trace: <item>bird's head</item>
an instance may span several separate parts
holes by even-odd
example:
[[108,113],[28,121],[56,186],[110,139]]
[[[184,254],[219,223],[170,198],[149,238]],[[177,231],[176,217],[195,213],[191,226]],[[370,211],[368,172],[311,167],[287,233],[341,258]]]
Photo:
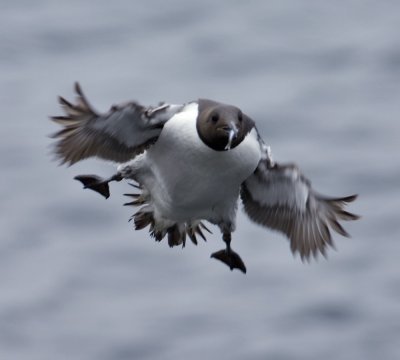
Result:
[[199,102],[199,110],[197,122],[197,129],[200,137],[205,144],[216,151],[226,151],[234,148],[241,143],[241,142],[254,125],[253,121],[248,117],[242,113],[240,109],[234,106],[223,104],[209,100],[201,99]]

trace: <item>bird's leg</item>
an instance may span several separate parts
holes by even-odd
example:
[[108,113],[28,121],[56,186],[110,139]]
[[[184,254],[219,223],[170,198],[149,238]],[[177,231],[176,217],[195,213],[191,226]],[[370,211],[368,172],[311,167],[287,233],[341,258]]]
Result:
[[102,195],[107,199],[110,196],[109,187],[108,183],[112,181],[120,181],[124,178],[122,176],[119,172],[107,179],[104,179],[98,176],[94,175],[80,175],[73,178],[79,181],[84,185],[84,189],[86,189],[87,188],[97,192]]
[[226,249],[221,250],[212,254],[211,257],[219,260],[226,264],[230,269],[231,271],[236,268],[240,270],[244,273],[246,273],[246,268],[244,263],[238,254],[231,249],[231,232],[224,232],[223,235],[223,240],[226,244]]

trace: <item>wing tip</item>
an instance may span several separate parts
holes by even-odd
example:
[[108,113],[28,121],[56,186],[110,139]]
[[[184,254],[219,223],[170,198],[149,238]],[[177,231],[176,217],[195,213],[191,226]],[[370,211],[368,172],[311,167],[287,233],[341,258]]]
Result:
[[83,95],[82,89],[80,83],[77,81],[75,81],[74,84],[74,89],[77,94],[81,96]]
[[346,203],[350,203],[355,201],[359,196],[359,194],[352,194],[354,195],[347,196],[340,199],[338,199]]

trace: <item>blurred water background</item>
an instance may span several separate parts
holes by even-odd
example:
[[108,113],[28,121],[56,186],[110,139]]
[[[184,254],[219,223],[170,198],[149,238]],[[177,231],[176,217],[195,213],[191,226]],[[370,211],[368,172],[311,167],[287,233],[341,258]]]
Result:
[[[106,360],[148,359],[260,359],[389,360],[400,359],[400,218],[400,156],[400,46],[399,25],[400,1],[294,1],[284,0],[262,1],[99,1],[1,0],[0,5],[0,97],[1,112],[0,149],[1,180],[0,255],[0,359],[21,360],[87,359]],[[127,184],[112,184],[112,197],[106,201],[93,192],[83,191],[73,176],[84,173],[113,174],[114,166],[91,159],[71,168],[57,167],[49,155],[50,134],[58,128],[47,117],[61,113],[55,95],[73,98],[72,83],[79,79],[94,107],[104,111],[113,103],[134,98],[148,105],[163,100],[177,103],[207,97],[238,105],[255,120],[278,161],[296,161],[320,192],[335,195],[361,194],[351,210],[364,216],[360,222],[345,224],[353,239],[335,236],[338,252],[330,251],[329,259],[305,264],[291,255],[287,241],[281,235],[253,225],[240,213],[233,245],[247,263],[248,275],[232,272],[208,256],[224,246],[216,228],[208,242],[180,249],[153,242],[145,231],[135,232],[127,221],[133,210],[122,207],[123,193],[131,190]]]

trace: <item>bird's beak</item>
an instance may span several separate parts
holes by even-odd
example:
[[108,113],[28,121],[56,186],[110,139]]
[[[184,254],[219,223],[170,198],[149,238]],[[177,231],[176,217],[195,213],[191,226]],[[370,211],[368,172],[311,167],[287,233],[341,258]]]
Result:
[[224,150],[230,150],[232,145],[232,141],[236,138],[238,134],[238,130],[235,124],[232,122],[229,127],[228,132],[228,142]]

